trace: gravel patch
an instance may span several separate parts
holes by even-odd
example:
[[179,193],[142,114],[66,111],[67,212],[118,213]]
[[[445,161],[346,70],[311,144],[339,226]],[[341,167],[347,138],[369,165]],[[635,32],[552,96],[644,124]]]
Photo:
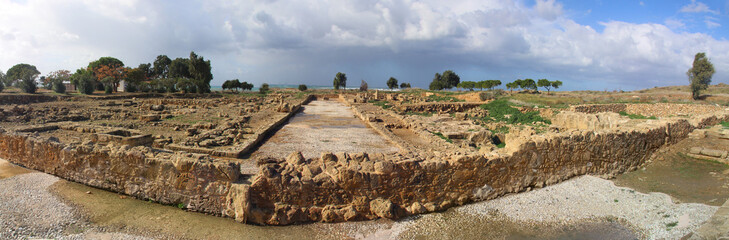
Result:
[[0,239],[34,239],[38,238],[47,239],[147,239],[142,237],[119,233],[106,233],[79,217],[74,208],[66,204],[47,189],[61,179],[48,174],[34,172],[3,179],[0,179],[0,213]]
[[675,204],[668,195],[661,193],[644,194],[628,188],[618,187],[611,181],[591,176],[582,176],[558,184],[528,192],[511,195],[492,200],[459,207],[457,210],[467,214],[482,215],[487,215],[495,211],[517,221],[534,222],[554,222],[567,223],[590,219],[618,219],[629,224],[644,236],[653,239],[679,239],[695,230],[715,213],[718,207],[694,203]]

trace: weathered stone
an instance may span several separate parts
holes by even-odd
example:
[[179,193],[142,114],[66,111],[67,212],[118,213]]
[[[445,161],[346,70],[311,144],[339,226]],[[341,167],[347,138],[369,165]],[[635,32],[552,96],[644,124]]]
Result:
[[371,213],[381,218],[387,218],[391,219],[395,218],[395,211],[394,204],[388,199],[386,199],[378,198],[371,201],[369,205]]
[[165,110],[165,106],[163,105],[151,105],[150,108],[150,110],[157,111],[161,111]]
[[302,152],[292,152],[286,159],[286,161],[290,164],[294,165],[298,165],[304,163],[305,161],[305,159],[301,153]]
[[159,121],[161,119],[160,115],[154,114],[147,114],[149,115],[144,115],[140,116],[140,121],[146,122]]
[[374,165],[374,171],[378,173],[387,174],[391,173],[393,170],[394,165],[392,162],[386,161],[379,161],[381,162],[376,162]]

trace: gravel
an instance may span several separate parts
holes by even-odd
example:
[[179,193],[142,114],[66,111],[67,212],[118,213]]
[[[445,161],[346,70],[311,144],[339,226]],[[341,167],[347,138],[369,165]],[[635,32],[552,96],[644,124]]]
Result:
[[60,179],[48,174],[35,172],[23,174],[0,180],[0,228],[0,239],[33,239],[37,238],[54,239],[144,239],[146,238],[120,233],[104,233],[84,220],[76,214],[74,209],[66,204],[47,189]]
[[530,222],[555,222],[568,223],[591,219],[618,219],[629,224],[644,236],[653,239],[678,239],[690,233],[699,227],[715,213],[718,207],[694,203],[673,203],[669,195],[661,193],[644,194],[628,188],[618,187],[611,181],[591,176],[581,176],[565,182],[528,192],[511,195],[492,200],[464,206],[456,210],[468,214],[485,215],[496,211],[514,220]]

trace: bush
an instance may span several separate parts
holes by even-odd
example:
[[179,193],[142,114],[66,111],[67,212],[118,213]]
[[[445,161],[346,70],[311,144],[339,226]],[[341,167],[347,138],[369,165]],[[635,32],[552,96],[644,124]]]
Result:
[[301,91],[306,91],[308,89],[306,85],[304,84],[302,84],[298,86],[298,89]]
[[2,81],[0,81],[0,91],[1,93],[4,89],[4,85]]
[[496,90],[488,91],[479,93],[479,97],[481,101],[484,101],[496,99],[496,98],[505,94],[505,91],[500,89],[498,89]]
[[29,78],[27,78],[20,81],[19,86],[23,92],[28,93],[35,93],[37,89],[37,87],[35,79]]
[[52,86],[52,88],[54,92],[63,94],[66,92],[66,88],[62,81],[60,81],[56,80],[58,81],[53,81]]
[[113,91],[113,87],[110,85],[106,85],[105,88],[105,94],[111,94]]
[[367,91],[368,89],[368,85],[366,81],[362,80],[361,79],[361,83],[359,89],[361,91]]
[[259,89],[259,92],[264,94],[269,91],[269,85],[267,83],[263,83]]

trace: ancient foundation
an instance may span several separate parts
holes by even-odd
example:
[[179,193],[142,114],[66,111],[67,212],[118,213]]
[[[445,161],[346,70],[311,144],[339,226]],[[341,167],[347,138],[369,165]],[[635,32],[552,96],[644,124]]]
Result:
[[[457,146],[438,136],[413,119],[372,105],[348,100],[348,96],[342,96],[342,101],[351,104],[355,116],[401,150],[395,153],[321,153],[319,157],[305,158],[301,153],[293,152],[286,157],[258,159],[255,172],[242,171],[241,165],[251,163],[236,158],[255,148],[315,96],[302,99],[264,99],[255,101],[276,103],[278,107],[269,110],[263,123],[251,123],[265,110],[259,110],[247,119],[231,116],[228,124],[190,125],[187,131],[190,139],[215,140],[217,145],[190,146],[183,140],[172,144],[170,138],[148,136],[138,132],[121,129],[98,129],[83,143],[67,143],[44,133],[51,131],[84,132],[65,123],[53,123],[30,127],[0,128],[0,157],[16,164],[48,173],[76,182],[166,204],[183,204],[188,210],[234,218],[240,222],[271,225],[283,225],[318,221],[333,222],[401,217],[446,209],[455,206],[549,185],[580,175],[589,174],[609,177],[638,167],[662,146],[684,139],[694,130],[729,120],[729,111],[712,109],[690,118],[670,118],[654,120],[631,120],[617,115],[603,116],[596,112],[614,111],[613,107],[561,112],[570,116],[556,116],[554,126],[559,132],[547,134],[526,134],[514,130],[506,136],[506,147],[485,151],[469,151],[467,145]],[[583,119],[582,122],[572,122],[560,119]],[[148,114],[144,112],[130,112],[131,116]],[[197,133],[206,129],[211,137]],[[632,108],[628,106],[615,108],[622,111]],[[231,102],[231,109],[242,104]],[[161,109],[155,104],[151,109]]]

